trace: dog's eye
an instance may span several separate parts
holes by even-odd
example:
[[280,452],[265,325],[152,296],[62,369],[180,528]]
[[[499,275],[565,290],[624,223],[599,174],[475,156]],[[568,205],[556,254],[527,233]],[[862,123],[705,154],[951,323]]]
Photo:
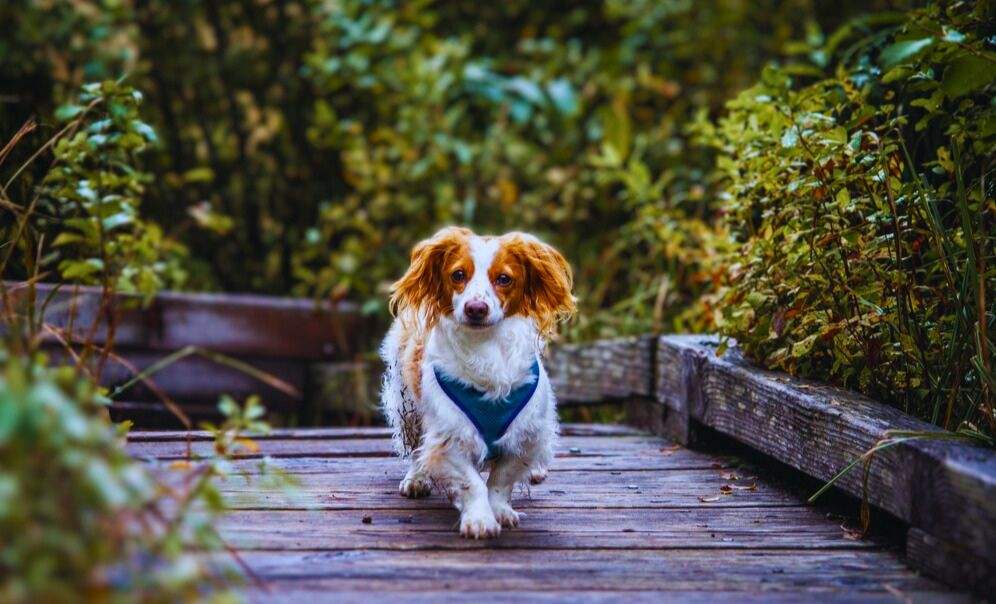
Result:
[[504,287],[510,285],[512,282],[512,278],[508,275],[503,273],[499,274],[495,280],[495,283],[499,286]]
[[453,282],[459,283],[463,282],[467,276],[464,270],[458,269],[451,274],[451,278]]

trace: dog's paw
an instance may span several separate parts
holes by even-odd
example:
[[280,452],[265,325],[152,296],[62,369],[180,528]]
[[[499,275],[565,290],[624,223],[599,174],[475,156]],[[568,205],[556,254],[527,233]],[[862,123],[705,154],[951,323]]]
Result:
[[460,526],[460,535],[466,538],[481,539],[499,537],[501,530],[501,526],[495,518],[494,514],[488,508],[487,513],[479,512],[468,512],[461,515]]
[[509,504],[502,502],[492,502],[492,510],[496,519],[501,526],[507,528],[517,527],[519,525],[520,517],[519,513],[514,510]]
[[430,495],[432,491],[432,484],[427,478],[420,476],[407,476],[399,483],[399,493],[403,496],[409,498],[421,498]]
[[549,471],[545,468],[532,468],[529,473],[528,476],[530,484],[535,485],[540,484],[546,480]]

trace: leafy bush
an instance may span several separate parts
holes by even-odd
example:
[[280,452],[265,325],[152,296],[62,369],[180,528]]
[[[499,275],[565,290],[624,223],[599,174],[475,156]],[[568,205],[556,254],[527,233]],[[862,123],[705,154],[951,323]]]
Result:
[[[115,293],[134,292],[149,298],[164,285],[182,279],[182,247],[163,237],[159,227],[138,215],[143,176],[133,167],[137,153],[156,138],[153,130],[136,117],[140,95],[118,81],[86,85],[78,103],[59,109],[64,125],[55,135],[8,170],[8,161],[35,127],[30,121],[0,149],[0,172],[4,172],[0,200],[7,219],[0,227],[6,239],[0,255],[0,272],[29,278],[25,284],[0,281],[0,555],[0,599],[4,601],[194,601],[223,595],[234,576],[224,565],[204,563],[202,554],[223,548],[213,523],[225,508],[217,483],[230,473],[230,461],[240,450],[256,448],[244,434],[264,432],[263,409],[253,397],[243,407],[224,397],[218,407],[227,420],[219,427],[205,426],[214,437],[213,453],[204,459],[179,461],[167,467],[152,467],[128,456],[123,447],[127,427],[112,424],[105,407],[111,401],[99,385],[102,367],[113,349]],[[99,283],[102,294],[92,327],[73,332],[45,323],[45,311],[55,298],[37,299],[34,282],[51,274],[67,281]],[[39,351],[45,338],[64,347],[68,365],[53,368]],[[134,379],[147,379],[148,369]]]
[[402,271],[410,245],[443,223],[462,222],[486,231],[531,229],[564,249],[577,269],[584,321],[574,327],[576,338],[658,329],[711,326],[687,307],[722,276],[716,259],[725,239],[711,228],[718,209],[709,179],[712,151],[689,145],[683,126],[700,108],[715,112],[730,95],[753,82],[765,62],[817,20],[833,23],[869,3],[843,2],[828,8],[810,0],[747,2],[737,0],[569,3],[506,2],[470,5],[460,2],[335,2],[145,3],[59,0],[45,5],[19,0],[0,6],[0,18],[12,26],[11,60],[0,66],[0,74],[20,96],[7,120],[55,107],[82,81],[116,77],[124,71],[147,96],[143,114],[164,136],[147,161],[145,216],[165,226],[193,252],[187,271],[195,287],[354,297],[383,313],[383,287]]
[[994,270],[993,148],[996,143],[996,110],[991,97],[996,73],[991,6],[984,3],[939,3],[907,14],[859,19],[843,27],[817,48],[801,48],[817,62],[766,70],[760,82],[728,104],[728,113],[716,126],[702,125],[703,138],[719,149],[718,167],[726,179],[727,225],[738,243],[729,257],[730,283],[722,298],[725,333],[735,337],[747,354],[765,365],[850,386],[946,427],[993,432],[996,424],[992,401]]
[[227,399],[220,407],[229,419],[214,431],[215,454],[198,462],[181,462],[166,468],[153,468],[128,456],[123,447],[124,430],[108,421],[103,407],[109,402],[89,380],[81,377],[73,367],[47,368],[43,359],[10,354],[0,347],[0,536],[0,599],[7,602],[96,600],[169,602],[201,600],[212,594],[221,596],[235,575],[202,563],[190,547],[216,551],[223,546],[212,524],[225,508],[215,482],[228,473],[228,460],[241,448],[252,445],[241,434],[266,428],[257,421],[263,410],[251,399],[244,408]]
[[[161,227],[140,215],[139,208],[147,175],[136,169],[138,155],[157,138],[154,130],[137,116],[142,95],[127,84],[112,81],[84,85],[79,96],[56,110],[61,128],[48,141],[17,165],[0,156],[0,168],[11,167],[3,176],[6,183],[0,199],[16,219],[0,223],[0,234],[15,245],[7,250],[3,265],[5,276],[47,274],[51,280],[102,285],[108,290],[142,294],[148,298],[164,286],[181,286],[187,276],[184,269],[186,250],[182,245],[164,236]],[[37,125],[30,121],[8,142],[5,151],[12,151]],[[34,164],[44,164],[40,170],[32,170]]]

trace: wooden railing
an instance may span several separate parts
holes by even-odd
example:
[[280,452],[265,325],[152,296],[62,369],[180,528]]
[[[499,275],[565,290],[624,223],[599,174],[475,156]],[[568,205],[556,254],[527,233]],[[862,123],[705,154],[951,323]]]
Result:
[[[272,414],[296,420],[307,414],[321,389],[313,380],[313,365],[350,363],[372,347],[373,324],[350,303],[329,304],[309,300],[235,294],[197,294],[162,292],[145,305],[135,296],[115,295],[104,305],[99,288],[65,286],[55,291],[46,307],[44,320],[54,333],[45,334],[45,347],[57,363],[71,354],[61,340],[77,345],[86,340],[103,345],[113,331],[113,352],[102,366],[101,383],[113,391],[131,380],[137,373],[186,348],[191,353],[151,375],[153,386],[140,381],[117,393],[110,412],[116,420],[131,419],[140,427],[179,427],[179,422],[162,402],[162,393],[172,399],[194,421],[218,417],[216,402],[223,393],[240,399],[258,393]],[[14,304],[24,308],[30,290],[12,283]],[[278,387],[238,367],[241,362],[279,380]],[[35,296],[37,306],[54,291],[51,284],[38,285]]]

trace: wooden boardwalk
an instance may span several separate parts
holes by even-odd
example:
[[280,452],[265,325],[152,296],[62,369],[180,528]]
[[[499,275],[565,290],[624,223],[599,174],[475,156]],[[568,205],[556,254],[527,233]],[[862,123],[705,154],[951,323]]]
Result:
[[[252,602],[490,601],[716,601],[947,601],[965,598],[909,570],[891,547],[855,538],[837,519],[804,504],[799,495],[758,474],[756,469],[736,458],[691,451],[622,426],[566,425],[559,453],[546,483],[519,492],[514,505],[524,514],[521,526],[492,541],[466,541],[455,532],[456,513],[442,496],[407,501],[396,493],[403,465],[394,457],[384,428],[281,430],[259,441],[261,452],[298,478],[299,486],[291,492],[232,477],[222,488],[235,510],[220,523],[221,532],[268,588],[249,590]],[[128,447],[133,454],[164,459],[184,458],[186,447],[183,432],[134,433]],[[254,473],[258,460],[244,459],[235,465]],[[194,440],[194,453],[211,445],[205,440]]]

